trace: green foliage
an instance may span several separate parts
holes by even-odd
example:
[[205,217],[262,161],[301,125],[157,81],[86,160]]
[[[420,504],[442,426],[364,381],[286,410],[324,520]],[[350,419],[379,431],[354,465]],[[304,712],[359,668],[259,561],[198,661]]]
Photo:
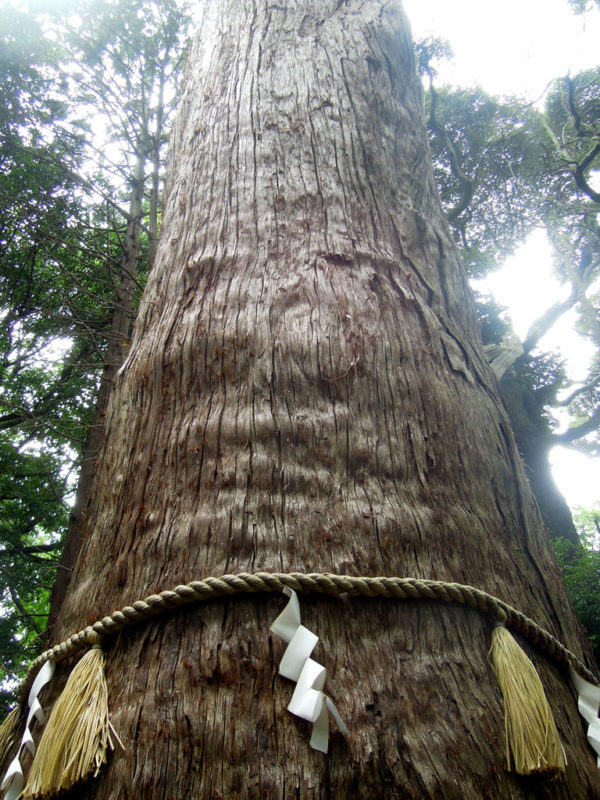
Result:
[[121,146],[126,157],[134,157],[141,150],[150,153],[156,142],[152,141],[157,134],[164,140],[163,117],[171,111],[174,104],[173,80],[181,66],[189,24],[188,11],[182,0],[139,0],[135,3],[125,0],[72,0],[63,13],[58,32],[63,40],[71,71],[71,84],[81,106],[89,105],[92,114],[102,114],[106,137]]
[[590,508],[576,507],[574,514],[574,518],[581,538],[587,548],[600,552],[600,504],[596,504]]
[[30,662],[42,646],[41,636],[47,615],[49,594],[53,583],[60,549],[60,532],[66,524],[68,509],[62,499],[67,492],[67,476],[59,478],[64,461],[59,455],[16,447],[14,439],[5,432],[0,435],[0,572],[2,576],[0,632],[0,656],[5,676],[22,675]]
[[[449,224],[471,277],[480,278],[501,263],[535,229],[543,229],[554,250],[550,267],[568,292],[534,322],[520,346],[505,314],[490,301],[477,297],[486,354],[502,373],[501,392],[546,526],[552,535],[578,540],[566,505],[553,480],[547,457],[554,444],[575,447],[597,455],[600,450],[600,380],[597,363],[582,384],[568,386],[564,367],[554,355],[537,349],[544,336],[568,309],[576,309],[578,332],[600,350],[600,298],[597,289],[600,272],[600,191],[596,188],[600,167],[600,68],[559,79],[548,89],[544,110],[511,97],[491,97],[479,89],[460,89],[435,86],[440,62],[449,55],[445,42],[430,39],[416,46],[421,74],[427,77],[426,108],[436,178]],[[568,429],[558,431],[556,409],[567,409],[571,419]],[[581,11],[591,3],[578,3]]]
[[[42,35],[40,26],[29,16],[4,7],[0,44],[0,68],[7,79],[0,83],[0,320],[0,608],[0,651],[5,677],[22,673],[41,646],[49,596],[68,513],[69,471],[73,458],[72,443],[84,436],[80,397],[89,400],[94,376],[75,368],[73,357],[81,345],[64,346],[64,337],[73,332],[72,315],[69,323],[65,299],[73,296],[76,284],[57,268],[70,240],[78,241],[74,223],[81,205],[73,175],[81,156],[81,142],[77,136],[64,136],[62,125],[66,111],[64,78],[56,62],[56,50]],[[67,360],[61,365],[51,355],[61,344]]]
[[556,81],[548,95],[545,110],[548,121],[555,131],[559,131],[575,145],[582,145],[579,134],[594,131],[600,114],[600,99],[599,86],[600,68],[594,68],[579,73],[571,77],[569,76]]
[[[6,704],[12,677],[19,675],[41,647],[49,597],[68,521],[77,472],[95,410],[96,395],[111,343],[111,324],[124,258],[133,167],[141,152],[152,164],[153,173],[144,175],[143,215],[157,222],[160,158],[168,117],[176,95],[174,88],[188,29],[188,18],[180,0],[144,0],[133,4],[120,0],[64,0],[49,13],[48,2],[41,3],[39,18],[4,7],[0,32],[0,204],[0,422],[0,656],[5,680],[0,680],[0,704]],[[150,222],[141,232],[133,310],[148,266]]]
[[477,312],[481,327],[481,333],[483,345],[500,344],[504,337],[511,329],[510,321],[507,317],[506,309],[499,305],[493,298],[475,291],[474,293]]
[[[521,383],[537,396],[540,409],[549,405],[556,401],[557,393],[566,384],[566,375],[564,362],[560,356],[553,352],[543,352],[524,360],[519,372]],[[555,424],[554,419],[551,424]]]
[[548,95],[543,121],[549,136],[544,161],[546,183],[544,188],[542,212],[556,250],[556,271],[565,279],[577,281],[588,287],[600,269],[600,227],[598,221],[598,212],[600,208],[600,193],[595,190],[593,176],[600,168],[600,67],[558,80]]
[[[426,99],[435,174],[450,226],[471,277],[482,277],[499,263],[536,228],[544,229],[553,247],[553,271],[570,293],[536,321],[523,342],[524,354],[516,366],[522,391],[512,382],[511,386],[522,400],[517,404],[543,440],[536,449],[551,447],[552,407],[567,406],[572,419],[569,431],[561,434],[560,444],[600,451],[600,402],[598,368],[593,367],[583,386],[574,388],[571,400],[559,400],[557,390],[565,387],[565,372],[550,355],[531,357],[537,344],[566,310],[574,307],[578,315],[577,330],[600,349],[600,300],[596,287],[600,272],[600,193],[594,188],[600,168],[600,68],[557,80],[549,90],[543,112],[514,98],[493,98],[478,89],[435,88],[436,64],[447,55],[444,43],[429,40],[417,46],[420,66],[431,82]],[[500,316],[488,307],[482,318],[484,343],[502,344]],[[530,412],[540,415],[539,425],[533,425]],[[532,393],[528,403],[523,391]]]
[[596,660],[600,664],[600,507],[597,506],[591,509],[578,509],[574,517],[581,541],[581,547],[563,539],[554,540],[553,544],[558,562],[562,570],[566,585],[578,615],[590,639]]
[[[471,198],[466,208],[450,220],[455,237],[462,250],[464,262],[473,277],[481,276],[507,256],[539,222],[539,166],[543,157],[547,134],[536,112],[523,106],[518,100],[493,98],[479,89],[444,89],[437,89],[436,117],[443,126],[459,158],[462,171],[472,185]],[[434,132],[431,141],[434,158],[434,171],[443,204],[449,214],[460,202],[464,181],[457,172],[442,138]],[[431,100],[427,108],[431,120]]]
[[[0,83],[0,137],[5,142],[8,135],[22,135],[23,127],[39,121],[47,122],[60,116],[64,106],[54,91],[57,74],[48,74],[47,69],[57,56],[52,43],[43,36],[39,23],[29,15],[3,4],[1,8],[2,22],[0,29],[0,73],[4,79]],[[34,131],[28,130],[28,135],[32,135]]]
[[449,60],[454,56],[450,45],[448,41],[437,37],[427,37],[415,43],[415,53],[417,61],[417,68],[418,74],[422,76],[429,75],[434,79],[437,75],[437,65],[442,62]]

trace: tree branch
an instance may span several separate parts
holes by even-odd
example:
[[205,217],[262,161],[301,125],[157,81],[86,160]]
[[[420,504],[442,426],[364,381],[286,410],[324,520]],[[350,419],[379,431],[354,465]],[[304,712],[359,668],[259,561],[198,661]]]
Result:
[[581,136],[581,117],[576,107],[575,100],[575,88],[573,80],[568,75],[564,80],[567,87],[567,92],[569,111],[573,119],[576,131]]
[[[0,571],[4,573],[7,577],[7,587],[13,603],[21,616],[37,633],[41,633],[41,628],[39,623],[35,618],[25,607],[21,601],[15,589],[9,584],[9,574],[7,570],[1,567],[0,566]],[[44,617],[47,615],[39,615]]]
[[594,202],[600,204],[600,192],[595,191],[590,185],[585,177],[585,172],[599,154],[600,156],[600,142],[598,142],[590,151],[581,162],[578,163],[573,171],[575,182],[579,189],[590,199]]
[[600,382],[600,376],[598,376],[591,381],[579,387],[569,394],[564,400],[556,401],[553,405],[560,407],[567,407],[579,396],[584,393],[597,387]]
[[0,549],[0,556],[22,554],[27,555],[41,553],[54,552],[62,546],[60,542],[56,542],[52,543],[27,546],[22,546]]
[[457,151],[446,130],[436,115],[439,99],[438,95],[433,85],[433,77],[428,67],[424,67],[429,77],[431,102],[430,107],[430,124],[432,129],[441,142],[448,155],[452,173],[458,182],[460,197],[455,206],[446,212],[446,217],[449,222],[454,221],[461,213],[467,209],[473,198],[474,190],[474,181],[469,178],[462,168]]
[[529,354],[533,350],[540,340],[563,314],[577,303],[578,299],[578,293],[575,287],[572,287],[571,293],[566,300],[557,302],[536,320],[532,324],[523,343],[523,350],[525,354]]
[[584,436],[597,430],[600,423],[600,407],[598,407],[591,416],[583,423],[568,429],[562,433],[558,434],[553,434],[551,438],[554,445],[568,445]]

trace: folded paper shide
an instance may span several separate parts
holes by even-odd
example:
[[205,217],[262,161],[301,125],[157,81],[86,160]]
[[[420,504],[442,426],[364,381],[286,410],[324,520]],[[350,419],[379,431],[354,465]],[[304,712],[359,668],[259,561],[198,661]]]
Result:
[[[328,750],[330,713],[344,735],[349,733],[331,699],[325,693],[326,669],[310,657],[319,638],[302,624],[297,590],[338,596],[343,594],[414,601],[420,599],[456,604],[486,613],[494,623],[490,657],[504,697],[507,768],[522,774],[553,773],[565,770],[566,761],[552,712],[535,666],[507,628],[513,628],[536,649],[544,652],[560,665],[571,667],[571,680],[577,692],[579,710],[588,725],[586,738],[600,760],[600,687],[591,683],[596,677],[579,658],[545,630],[516,609],[484,591],[473,586],[419,578],[354,576],[328,573],[238,573],[206,578],[150,595],[104,617],[41,654],[33,663],[20,689],[21,703],[0,726],[0,764],[4,767],[15,752],[1,782],[4,800],[44,800],[61,794],[78,783],[98,775],[116,744],[122,745],[109,719],[107,687],[104,674],[105,660],[102,645],[105,637],[155,618],[157,614],[210,598],[261,592],[283,592],[290,600],[270,628],[287,643],[279,668],[280,675],[297,682],[287,709],[293,714],[312,723],[311,747],[326,754]],[[52,678],[55,664],[86,651],[73,669],[60,697],[55,702],[37,745],[33,741],[46,717],[39,698],[40,692]],[[26,781],[20,761],[24,749],[34,758]]]
[[588,724],[587,737],[589,744],[598,756],[597,763],[598,769],[600,769],[600,687],[592,684],[582,678],[570,666],[570,674],[573,685],[578,694],[578,708],[581,715]]
[[282,591],[290,598],[285,608],[270,627],[271,631],[288,643],[280,664],[279,674],[298,683],[287,709],[292,713],[314,724],[310,743],[311,747],[324,753],[328,753],[329,721],[329,711],[334,718],[338,729],[345,735],[348,731],[332,701],[323,691],[326,679],[326,669],[309,657],[318,641],[318,637],[302,625],[299,602],[296,592],[286,586]]
[[29,710],[23,735],[16,756],[10,764],[0,786],[1,790],[6,790],[4,800],[15,800],[21,796],[25,781],[20,759],[23,748],[27,749],[33,758],[36,753],[36,747],[31,733],[30,726],[34,718],[41,724],[45,721],[45,716],[38,697],[41,690],[52,678],[56,662],[48,660],[43,666],[36,677],[30,690],[28,698],[28,704]]

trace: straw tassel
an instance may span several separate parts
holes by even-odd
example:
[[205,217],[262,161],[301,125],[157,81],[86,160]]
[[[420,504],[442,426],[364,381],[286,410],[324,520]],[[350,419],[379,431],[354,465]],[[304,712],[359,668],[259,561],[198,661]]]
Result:
[[504,625],[498,624],[493,631],[491,653],[493,666],[504,697],[507,766],[520,774],[565,771],[565,758],[552,713],[539,676],[533,664]]
[[16,706],[7,716],[0,726],[0,772],[4,773],[4,765],[11,749],[18,737],[18,730],[21,719],[21,706]]
[[46,798],[65,790],[92,775],[96,776],[107,759],[108,748],[114,749],[114,739],[122,745],[109,720],[107,689],[104,673],[104,656],[100,644],[100,637],[94,632],[90,632],[86,640],[93,646],[80,660],[73,670],[62,693],[55,704],[41,738],[22,798]]

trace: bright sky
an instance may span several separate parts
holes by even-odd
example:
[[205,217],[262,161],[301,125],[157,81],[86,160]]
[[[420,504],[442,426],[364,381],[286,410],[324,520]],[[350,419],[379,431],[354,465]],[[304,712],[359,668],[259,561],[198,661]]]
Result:
[[448,82],[466,84],[478,83],[492,94],[518,94],[536,100],[551,79],[597,65],[599,60],[600,15],[597,11],[583,15],[575,16],[566,0],[504,0],[500,2],[476,0],[403,0],[404,7],[411,21],[414,37],[438,36],[449,41],[455,56],[454,63],[443,76]]
[[[600,59],[600,13],[596,10],[583,16],[575,16],[566,0],[505,0],[501,3],[475,0],[404,0],[404,7],[411,21],[415,39],[433,36],[448,40],[454,55],[453,63],[440,69],[440,81],[463,85],[478,84],[491,94],[519,95],[531,101],[538,101],[551,79],[599,65]],[[532,322],[561,295],[561,288],[550,268],[550,248],[542,232],[536,232],[522,248],[488,279],[487,284],[497,301],[508,308],[516,331],[522,338]],[[570,505],[589,506],[600,501],[600,461],[566,448],[555,448],[551,458],[554,476]],[[544,349],[559,349],[567,359],[569,376],[575,381],[584,375],[593,350],[572,331],[574,315],[566,315],[541,343]]]

